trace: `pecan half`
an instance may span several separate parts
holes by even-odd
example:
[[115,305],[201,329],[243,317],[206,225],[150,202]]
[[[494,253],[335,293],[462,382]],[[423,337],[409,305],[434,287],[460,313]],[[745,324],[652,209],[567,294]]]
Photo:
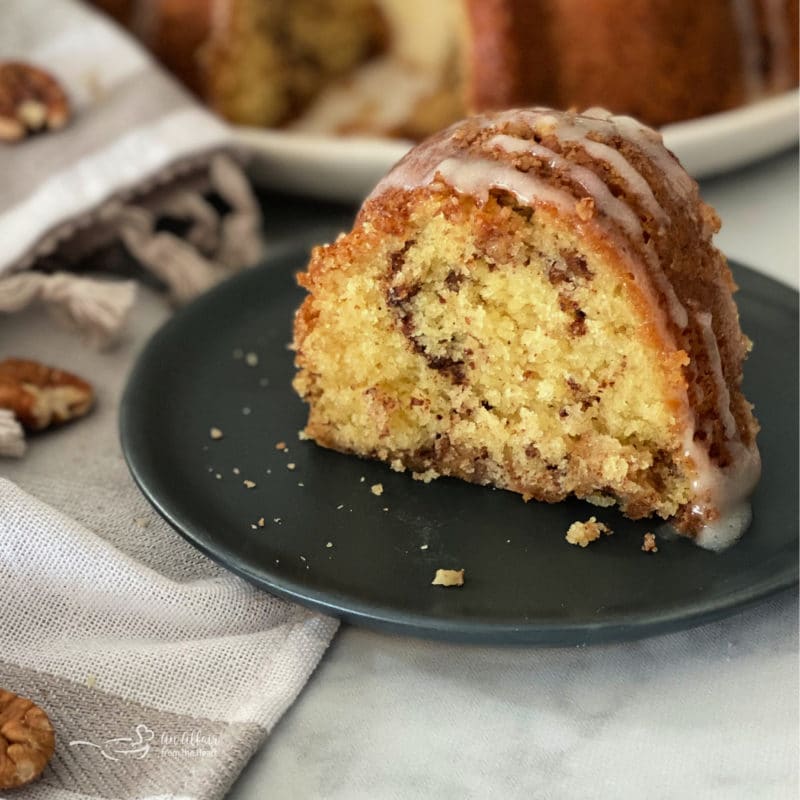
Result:
[[67,123],[70,114],[69,101],[59,82],[48,72],[32,65],[22,62],[0,62],[0,141],[12,142],[17,141],[32,133],[47,129],[59,129]]
[[91,385],[81,378],[68,372],[29,360],[10,358],[0,362],[0,408],[10,409],[22,425],[29,430],[41,430],[55,424],[61,424],[86,414],[93,404],[94,394]]
[[54,751],[55,739],[53,728],[45,712],[31,701],[4,689],[0,688],[0,789],[8,789],[18,787],[33,781],[42,773]]

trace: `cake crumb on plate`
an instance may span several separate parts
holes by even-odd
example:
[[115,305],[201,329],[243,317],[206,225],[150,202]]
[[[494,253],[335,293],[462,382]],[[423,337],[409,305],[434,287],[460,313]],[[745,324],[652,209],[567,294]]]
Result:
[[210,437],[214,440],[218,440],[224,437],[223,431],[219,428],[213,425],[209,431]]
[[457,570],[443,569],[436,569],[435,576],[431,585],[439,585],[447,587],[454,586],[462,586],[464,583],[464,569]]
[[641,550],[647,552],[658,552],[658,546],[657,548],[655,533],[649,532],[644,534]]
[[251,489],[255,487],[256,483],[252,480],[244,479],[243,484],[246,488]]
[[565,537],[566,541],[573,545],[577,545],[583,548],[587,547],[590,543],[600,538],[601,534],[611,535],[613,531],[600,521],[599,523],[593,515],[585,522],[575,521],[569,528]]
[[380,497],[383,493],[383,487],[382,483],[376,483],[371,486],[370,489],[373,494]]

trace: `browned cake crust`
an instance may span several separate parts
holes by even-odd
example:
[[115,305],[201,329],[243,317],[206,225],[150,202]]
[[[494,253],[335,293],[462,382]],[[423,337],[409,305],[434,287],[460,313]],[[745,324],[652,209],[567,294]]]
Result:
[[332,245],[316,250],[301,283],[311,292],[296,316],[295,333],[299,374],[294,385],[311,406],[307,433],[322,445],[389,461],[429,478],[442,473],[502,487],[552,502],[573,494],[602,503],[617,502],[630,517],[671,516],[685,532],[698,532],[746,495],[758,473],[757,425],[739,387],[749,342],[740,331],[729,268],[710,240],[720,222],[655,132],[597,109],[583,115],[527,110],[475,118],[454,126],[415,149],[384,179],[362,208],[353,231]]

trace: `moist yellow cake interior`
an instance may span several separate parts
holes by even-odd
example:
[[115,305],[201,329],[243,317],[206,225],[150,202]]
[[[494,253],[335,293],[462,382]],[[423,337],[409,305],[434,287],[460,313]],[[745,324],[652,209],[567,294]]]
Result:
[[[429,198],[414,205],[403,235],[374,235],[368,223],[352,244],[343,240],[315,253],[324,268],[312,278],[300,276],[314,296],[304,311],[314,325],[299,324],[297,391],[313,402],[307,432],[323,445],[391,460],[395,468],[409,467],[426,479],[443,472],[481,483],[492,483],[545,500],[559,500],[571,493],[607,505],[615,499],[634,517],[640,503],[652,504],[664,518],[690,499],[689,479],[683,469],[674,398],[683,383],[684,353],[661,354],[646,332],[654,323],[639,310],[630,281],[620,279],[619,266],[607,263],[608,253],[589,251],[577,232],[548,210],[515,206],[509,197],[495,192],[482,207],[469,197]],[[437,474],[429,470],[426,455],[437,454]],[[375,448],[375,442],[391,441],[391,446]]]

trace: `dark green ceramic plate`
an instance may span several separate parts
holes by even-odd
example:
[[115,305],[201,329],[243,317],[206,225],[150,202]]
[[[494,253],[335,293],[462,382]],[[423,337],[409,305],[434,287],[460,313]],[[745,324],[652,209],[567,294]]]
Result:
[[[660,541],[657,555],[641,552],[642,534],[653,527],[577,501],[554,505],[525,503],[516,495],[443,478],[426,485],[378,464],[331,452],[297,439],[307,411],[289,387],[293,372],[290,342],[292,314],[302,297],[293,275],[306,264],[308,241],[272,255],[263,266],[236,277],[176,314],[151,340],[132,373],[121,409],[121,441],[133,476],[160,514],[182,535],[209,556],[264,589],[355,623],[407,634],[476,642],[574,645],[647,636],[707,622],[735,612],[798,582],[798,294],[744,267],[734,266],[743,328],[756,344],[746,368],[745,388],[762,422],[763,478],[754,496],[754,525],[739,543],[721,555],[707,552],[683,540]],[[563,541],[568,524],[594,514],[617,532],[584,551]],[[466,584],[458,590],[430,586],[436,568],[465,568]],[[211,440],[209,428],[221,428],[224,438]],[[384,485],[381,497],[369,490],[376,483]],[[288,453],[274,448],[279,441],[288,443]]]

